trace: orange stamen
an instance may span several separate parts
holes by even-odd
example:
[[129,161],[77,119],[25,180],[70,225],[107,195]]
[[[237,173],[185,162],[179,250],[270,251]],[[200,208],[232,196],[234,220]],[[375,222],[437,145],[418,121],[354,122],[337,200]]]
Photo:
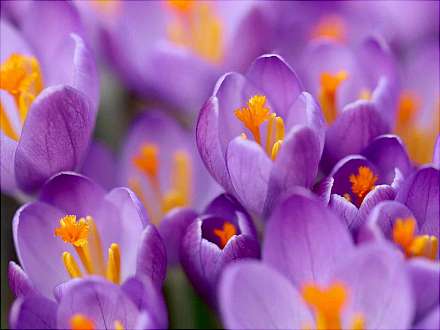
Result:
[[346,71],[340,71],[334,75],[328,72],[323,72],[320,77],[321,88],[319,92],[319,99],[322,110],[325,118],[328,123],[332,123],[336,119],[337,115],[337,91],[342,82],[348,78],[348,75]]
[[375,184],[378,179],[378,177],[373,173],[371,169],[365,166],[360,166],[358,169],[358,175],[354,174],[350,175],[349,179],[352,185],[352,191],[357,197],[358,206],[361,205],[365,197],[375,186]]
[[95,326],[92,320],[89,319],[89,318],[82,314],[74,314],[70,319],[70,328],[73,330],[94,330]]

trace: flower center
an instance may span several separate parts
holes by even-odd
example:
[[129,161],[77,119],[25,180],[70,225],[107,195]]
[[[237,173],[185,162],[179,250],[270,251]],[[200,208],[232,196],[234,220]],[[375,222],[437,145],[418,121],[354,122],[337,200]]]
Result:
[[[39,63],[36,58],[29,56],[14,53],[10,56],[1,64],[0,73],[0,89],[6,91],[13,97],[20,122],[23,125],[29,109],[34,100],[43,89],[43,80]],[[6,135],[17,141],[19,134],[13,126],[11,119],[12,111],[8,112],[0,102],[0,128]]]
[[[86,316],[82,314],[74,314],[70,319],[70,326],[71,330],[95,330],[96,328],[94,322]],[[119,320],[115,320],[113,325],[115,330],[124,330],[124,326],[122,324]]]
[[224,54],[223,35],[223,26],[220,17],[217,16],[212,6],[212,3],[207,3],[195,1],[186,1],[173,0],[167,1],[167,5],[174,17],[172,21],[168,26],[168,39],[178,45],[189,48],[195,53],[207,60],[213,63],[219,63],[222,59]]
[[393,242],[403,250],[407,258],[416,257],[422,257],[435,260],[438,252],[438,238],[434,236],[424,235],[415,235],[416,227],[416,223],[415,219],[411,218],[404,219],[398,218],[394,224],[392,234]]
[[[334,283],[325,289],[314,284],[307,284],[302,287],[302,295],[304,300],[311,308],[315,314],[316,328],[318,330],[324,330],[328,329],[337,330],[342,329],[341,313],[346,303],[347,297],[348,296],[347,289],[342,283]],[[353,320],[351,329],[355,330],[360,329],[358,330],[364,329],[364,318],[360,315],[356,315]],[[308,330],[313,328],[311,326],[307,326]]]
[[420,111],[421,107],[421,101],[417,95],[409,91],[405,91],[400,96],[398,106],[395,131],[402,139],[405,143],[412,160],[419,164],[427,163],[431,161],[432,153],[435,144],[435,140],[439,131],[438,120],[439,122],[440,104],[440,100],[437,101],[434,111],[434,117],[429,127],[423,127],[418,124],[418,120],[421,115]]
[[[157,146],[153,144],[145,144],[141,146],[138,154],[133,157],[133,164],[143,175],[146,178],[153,193],[151,203],[148,202],[147,196],[143,191],[140,179],[132,177],[129,181],[129,187],[137,194],[147,211],[154,224],[158,224],[166,212],[176,207],[182,207],[190,205],[191,193],[191,182],[192,178],[191,163],[190,157],[186,151],[178,150],[173,153],[173,164],[171,174],[171,187],[167,192],[163,193],[160,185],[159,174],[160,165],[159,158],[159,151]],[[160,205],[160,207],[153,207],[156,205]]]
[[325,118],[328,123],[332,123],[336,119],[337,115],[337,91],[343,81],[347,80],[348,74],[346,71],[342,70],[334,74],[327,72],[323,72],[320,77],[320,82],[319,101]]
[[226,221],[225,223],[224,221],[222,228],[220,229],[214,229],[213,231],[214,235],[218,237],[220,241],[220,247],[223,249],[231,238],[235,235],[237,234],[237,230],[235,226],[231,223]]
[[[64,242],[72,245],[81,261],[83,267],[87,274],[94,274],[103,276],[114,283],[119,284],[120,280],[121,267],[120,262],[121,259],[119,245],[113,242],[108,250],[108,257],[106,266],[100,236],[95,223],[92,217],[88,216],[84,218],[77,219],[75,215],[67,215],[60,219],[60,226],[55,229],[55,235],[61,238]],[[81,277],[83,276],[79,266],[72,254],[66,251],[62,255],[64,265],[67,271],[72,278]]]
[[[267,121],[266,141],[265,148],[266,152],[271,159],[275,160],[283,142],[285,131],[283,119],[275,114],[270,112],[269,108],[266,105],[266,97],[262,95],[255,95],[249,99],[246,107],[236,109],[234,113],[237,119],[241,121],[244,125],[252,134],[255,141],[262,146],[260,126]],[[246,134],[242,134],[243,138],[247,138]]]
[[342,18],[336,15],[329,15],[321,18],[318,23],[313,29],[311,35],[312,39],[325,38],[341,42],[345,40],[346,36],[346,29],[345,24]]
[[[354,174],[350,175],[349,180],[351,184],[351,188],[352,192],[356,197],[356,205],[359,206],[361,205],[365,197],[370,191],[374,189],[376,181],[378,180],[378,178],[369,167],[365,166],[360,166],[358,169],[358,174]],[[351,201],[350,194],[345,194],[344,197]]]

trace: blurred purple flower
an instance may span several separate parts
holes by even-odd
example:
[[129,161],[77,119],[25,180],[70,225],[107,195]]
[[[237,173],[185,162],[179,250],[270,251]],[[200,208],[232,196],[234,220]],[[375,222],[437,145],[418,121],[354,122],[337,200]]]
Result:
[[370,142],[360,155],[351,155],[343,158],[333,168],[329,176],[320,181],[315,188],[315,192],[344,220],[348,228],[355,234],[375,205],[384,200],[393,200],[402,182],[413,170],[412,166],[402,142],[396,135],[382,135]]
[[180,255],[182,266],[189,279],[198,292],[210,303],[214,306],[216,305],[216,290],[219,277],[226,265],[238,259],[251,258],[259,258],[260,250],[255,227],[249,215],[233,197],[223,194],[212,201],[203,213],[196,218],[187,228],[181,244]]
[[166,269],[166,252],[160,236],[154,226],[148,225],[148,219],[141,204],[132,191],[126,188],[116,188],[107,193],[99,186],[86,177],[72,173],[61,173],[50,179],[43,187],[37,201],[26,204],[17,211],[13,220],[13,236],[18,257],[23,270],[11,261],[9,268],[9,284],[13,292],[18,296],[36,292],[50,298],[55,288],[72,278],[83,277],[87,275],[100,275],[117,284],[124,282],[130,276],[141,275],[150,277],[157,286],[161,285],[165,277]]
[[211,175],[221,184],[226,191],[236,196],[241,203],[250,211],[260,214],[269,212],[276,200],[285,195],[296,185],[308,187],[313,184],[318,170],[318,165],[324,144],[324,122],[320,109],[310,94],[303,92],[302,86],[293,70],[277,55],[263,55],[255,61],[245,76],[235,72],[226,74],[218,80],[214,93],[202,108],[198,120],[196,134],[198,150]]
[[1,148],[1,191],[13,194],[19,192],[33,193],[51,176],[63,170],[77,170],[82,165],[94,126],[99,98],[98,94],[99,86],[94,58],[80,37],[81,31],[80,19],[74,7],[69,2],[31,2],[32,14],[27,16],[18,30],[2,17],[1,22]]
[[168,324],[165,302],[160,292],[150,279],[142,277],[132,277],[126,280],[122,286],[118,286],[99,277],[92,276],[84,279],[77,279],[64,284],[57,294],[56,301],[51,300],[43,296],[36,294],[20,297],[14,302],[10,313],[9,324],[12,329],[104,329],[166,329]]
[[227,329],[299,329],[303,328],[336,329],[348,328],[357,329],[407,329],[411,325],[414,305],[408,274],[404,270],[404,263],[401,257],[385,244],[369,244],[358,248],[354,248],[349,232],[341,220],[318,200],[309,196],[307,192],[298,191],[278,205],[268,222],[263,249],[263,262],[251,261],[240,261],[226,269],[219,286],[219,301],[222,317]]

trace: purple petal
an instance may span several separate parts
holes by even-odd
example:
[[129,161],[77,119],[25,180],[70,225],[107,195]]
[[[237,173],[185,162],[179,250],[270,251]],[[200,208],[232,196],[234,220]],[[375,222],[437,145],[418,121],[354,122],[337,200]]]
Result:
[[29,55],[34,56],[34,55],[26,41],[23,38],[19,31],[6,20],[2,19],[0,22],[0,31],[1,41],[0,60],[3,64],[7,58],[14,53],[19,53],[25,55]]
[[416,324],[413,328],[416,329],[430,330],[434,330],[438,329],[438,326],[440,322],[440,306],[436,306],[427,316]]
[[387,126],[381,116],[377,111],[372,103],[365,101],[358,101],[346,106],[343,111],[332,125],[328,128],[326,136],[326,144],[324,150],[324,164],[329,168],[339,160],[348,155],[353,154],[358,154],[376,137],[387,132]]
[[161,236],[166,247],[168,265],[174,265],[178,264],[179,260],[179,256],[181,243],[187,227],[193,222],[198,215],[194,210],[187,208],[175,208],[166,214],[166,215],[162,220],[159,225],[159,232]]
[[17,146],[17,142],[4,135],[2,131],[0,134],[0,142],[1,148],[0,157],[0,181],[1,191],[3,192],[12,194],[16,190],[17,186],[15,176],[15,169],[14,164],[15,154]]
[[328,279],[330,273],[339,261],[353,246],[350,233],[339,218],[318,200],[302,193],[298,192],[279,204],[272,214],[266,228],[265,240],[263,246],[263,260],[285,275],[292,283],[298,286],[309,281],[321,283]]
[[433,164],[438,170],[440,167],[440,133],[437,137],[434,150],[433,157]]
[[10,260],[8,268],[8,282],[9,286],[16,297],[26,296],[26,295],[35,293],[33,286],[29,278],[19,265]]
[[46,88],[37,98],[32,105],[24,125],[19,143],[16,151],[15,164],[17,182],[23,190],[30,191],[36,190],[40,186],[52,175],[65,170],[75,170],[81,165],[86,154],[95,119],[91,117],[90,103],[81,92],[66,85]]
[[241,137],[237,137],[229,144],[227,152],[227,166],[231,180],[238,198],[245,207],[251,211],[261,214],[264,206],[267,194],[269,178],[272,167],[272,162],[261,147],[255,142],[246,140]]
[[70,329],[70,318],[76,314],[81,314],[90,319],[94,324],[97,329],[104,329],[110,327],[114,327],[114,322],[117,321],[121,322],[125,329],[133,329],[139,312],[136,306],[120,287],[101,278],[97,277],[89,277],[83,280],[78,280],[67,288],[61,298],[58,309],[57,322],[60,329]]
[[137,261],[136,274],[147,276],[159,287],[161,286],[166,276],[167,260],[166,250],[158,231],[153,225],[148,225],[142,233],[138,251],[137,254]]
[[56,320],[57,306],[55,302],[39,295],[29,295],[29,296],[18,298],[14,303],[11,308],[9,319],[9,322],[11,329],[56,329],[57,327]]
[[342,219],[345,224],[346,224],[347,228],[351,230],[359,215],[359,211],[356,206],[352,203],[348,201],[343,197],[337,194],[332,194],[330,197],[329,203],[328,205],[330,209]]
[[410,283],[403,258],[395,251],[386,245],[376,244],[367,244],[353,251],[351,255],[346,254],[342,263],[338,265],[333,277],[333,281],[341,282],[345,284],[349,291],[349,303],[344,313],[348,323],[358,312],[364,316],[366,329],[407,329],[410,325],[413,318],[414,306]]
[[231,329],[299,329],[306,324],[310,324],[312,317],[298,292],[293,285],[277,272],[263,263],[255,261],[240,261],[228,267],[222,277],[219,287],[219,302],[222,319],[226,328]]
[[168,325],[167,311],[164,299],[160,291],[149,278],[137,278],[133,277],[130,278],[122,284],[121,288],[135,304],[139,310],[146,310],[151,318],[152,323],[151,328],[158,329],[166,329]]
[[246,76],[250,80],[256,85],[270,101],[273,107],[272,111],[283,118],[287,118],[287,112],[293,104],[303,89],[299,80],[296,74],[293,70],[280,56],[271,54],[261,56],[252,64]]
[[362,153],[365,157],[375,164],[378,171],[378,174],[385,183],[390,184],[393,182],[395,175],[395,168],[399,169],[401,173],[405,176],[409,175],[412,170],[412,166],[402,142],[399,137],[392,135],[383,135],[373,140],[369,145]]
[[412,212],[415,216],[420,230],[420,233],[432,235],[439,237],[439,193],[440,171],[432,167],[422,167],[407,179],[402,185],[396,196],[396,200],[406,205]]
[[331,195],[331,191],[334,183],[334,178],[330,176],[326,177],[320,181],[314,186],[313,191],[325,204],[328,204],[330,200]]

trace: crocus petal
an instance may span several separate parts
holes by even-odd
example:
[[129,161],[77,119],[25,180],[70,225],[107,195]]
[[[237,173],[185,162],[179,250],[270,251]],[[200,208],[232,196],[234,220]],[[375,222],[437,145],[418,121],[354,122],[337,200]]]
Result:
[[81,170],[80,172],[86,176],[90,178],[101,186],[106,189],[110,189],[115,187],[116,181],[115,177],[116,173],[116,161],[114,156],[109,148],[105,145],[97,141],[93,141],[90,145]]
[[345,198],[337,194],[332,194],[328,204],[330,209],[338,215],[343,221],[350,230],[352,229],[354,223],[356,223],[356,220],[359,215],[359,211],[356,206]]
[[10,260],[8,268],[8,282],[9,286],[16,297],[25,296],[29,294],[36,293],[29,278],[19,265]]
[[138,251],[137,254],[137,261],[136,274],[143,276],[148,276],[159,288],[166,277],[167,259],[166,250],[158,231],[153,225],[148,225],[142,233]]
[[439,304],[439,288],[440,266],[437,262],[420,258],[414,258],[407,263],[414,293],[416,310],[415,320],[422,320],[433,308]]
[[419,227],[420,233],[432,235],[439,237],[439,193],[440,171],[432,167],[422,167],[407,179],[402,185],[396,196],[396,200],[406,205],[412,212],[415,216]]
[[343,283],[349,290],[350,303],[344,313],[348,325],[353,316],[359,313],[363,315],[366,329],[407,329],[410,325],[413,318],[414,304],[410,283],[403,258],[387,245],[377,244],[367,244],[355,250],[340,263],[335,271],[332,280]]
[[82,280],[77,280],[65,290],[61,298],[58,308],[57,319],[58,327],[64,329],[70,329],[70,318],[76,314],[81,314],[90,319],[94,324],[97,329],[104,329],[110,327],[114,327],[114,321],[120,321],[125,329],[133,329],[138,315],[138,310],[136,306],[120,287],[101,278],[97,277],[90,277]]
[[246,208],[254,212],[261,214],[265,203],[268,187],[269,177],[272,167],[272,162],[260,146],[255,142],[246,140],[241,137],[237,137],[229,144],[227,152],[227,166],[231,180],[237,195],[237,197]]
[[277,272],[261,262],[255,261],[240,261],[228,267],[222,277],[219,287],[219,301],[221,314],[226,329],[299,329],[310,323],[312,317],[298,292],[288,280]]
[[19,53],[25,55],[33,55],[32,51],[31,51],[29,46],[22,36],[15,27],[10,24],[6,20],[2,19],[0,22],[0,31],[1,41],[0,60],[2,64],[11,54],[15,53]]
[[293,70],[280,56],[272,54],[261,56],[252,64],[246,76],[249,79],[257,86],[271,102],[273,107],[272,111],[276,113],[279,116],[287,118],[287,112],[292,104],[293,104],[303,89],[299,80],[296,74]]
[[18,298],[14,303],[11,308],[9,321],[11,329],[57,329],[56,318],[57,306],[55,302],[42,296],[36,295],[30,295],[28,296]]
[[91,115],[90,103],[81,92],[67,86],[56,86],[45,89],[37,98],[32,105],[24,125],[19,143],[16,152],[15,161],[16,179],[21,188],[26,191],[34,191],[46,181],[50,176],[64,170],[75,170],[81,165],[86,153],[93,128],[94,119]]
[[121,287],[121,288],[140,310],[147,310],[152,322],[151,328],[158,329],[166,329],[168,326],[167,311],[164,299],[161,292],[149,278],[139,278],[133,277],[125,281]]
[[228,192],[233,193],[234,191],[227,172],[225,158],[220,143],[218,125],[218,101],[217,97],[211,97],[201,109],[197,123],[196,132],[196,142],[199,153],[206,167],[215,180]]
[[59,219],[67,215],[56,208],[45,203],[39,202],[35,202],[30,204],[26,204],[16,212],[13,221],[13,232],[15,245],[21,265],[36,289],[42,294],[48,297],[52,297],[52,292],[54,287],[68,280],[69,276],[63,265],[62,254],[65,250],[75,256],[76,254],[72,246],[63,242],[60,238],[54,235],[55,228],[59,227]]
[[166,214],[166,215],[162,220],[159,225],[159,232],[165,244],[166,248],[168,265],[176,265],[179,261],[179,257],[181,242],[185,233],[186,229],[194,220],[198,215],[194,210],[187,208],[175,208]]
[[342,158],[347,155],[360,153],[374,138],[386,132],[388,128],[386,124],[371,102],[363,101],[357,101],[346,106],[343,111],[332,125],[328,128],[326,136],[326,142],[324,150],[324,165],[329,168]]
[[296,186],[300,186],[309,188],[313,183],[318,172],[318,168],[321,154],[319,139],[315,131],[308,127],[304,126],[295,126],[288,134],[284,140],[281,148],[274,162],[270,175],[268,193],[268,198],[265,203],[270,207],[275,204],[275,200],[287,196],[292,189]]
[[15,153],[17,146],[17,142],[4,135],[2,131],[0,134],[0,143],[1,147],[0,158],[0,183],[1,191],[7,193],[12,193],[16,190],[17,186],[15,176],[15,169],[14,165]]
[[325,204],[328,204],[330,200],[331,195],[331,191],[334,183],[334,178],[330,176],[326,177],[320,181],[314,186],[313,191]]
[[84,176],[71,172],[64,172],[54,176],[45,184],[41,190],[39,199],[43,202],[54,206],[61,210],[66,214],[72,214],[80,217],[84,217],[89,215],[93,215],[94,211],[100,206],[105,195],[105,191],[91,180]]
[[344,259],[347,252],[351,250],[353,245],[349,232],[340,219],[317,199],[308,195],[304,192],[299,191],[278,205],[272,214],[267,225],[263,247],[263,260],[285,275],[292,283],[298,286],[309,281],[320,283],[328,279],[330,273],[340,259]]
[[440,322],[440,307],[436,306],[425,318],[420,321],[413,327],[414,329],[429,330],[434,330],[438,329],[438,326]]
[[440,169],[440,133],[437,137],[435,146],[433,156],[433,165],[438,169]]
[[362,153],[365,157],[375,164],[378,171],[378,175],[382,178],[383,182],[390,184],[393,182],[395,175],[395,168],[398,168],[404,176],[409,175],[412,169],[411,163],[402,141],[401,141],[399,137],[392,135],[384,135],[374,139]]

